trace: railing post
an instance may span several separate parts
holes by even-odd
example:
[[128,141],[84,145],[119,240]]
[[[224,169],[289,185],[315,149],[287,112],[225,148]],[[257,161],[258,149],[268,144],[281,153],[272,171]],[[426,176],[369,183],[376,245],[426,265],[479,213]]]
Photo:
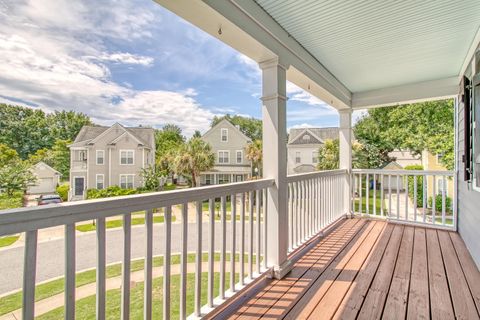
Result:
[[262,70],[262,101],[263,129],[263,173],[265,178],[271,178],[275,180],[274,186],[270,187],[267,192],[268,230],[267,240],[269,249],[267,259],[268,267],[273,267],[273,277],[280,279],[291,269],[291,264],[287,258],[288,246],[288,226],[287,179],[286,175],[287,171],[286,136],[286,67],[279,62],[278,57],[259,63]]
[[351,140],[352,132],[352,124],[351,126],[352,118],[352,109],[339,110],[339,147],[340,151],[339,160],[339,168],[348,170],[345,176],[344,187],[344,212],[348,215],[353,216],[353,211],[351,198],[352,162],[352,138]]

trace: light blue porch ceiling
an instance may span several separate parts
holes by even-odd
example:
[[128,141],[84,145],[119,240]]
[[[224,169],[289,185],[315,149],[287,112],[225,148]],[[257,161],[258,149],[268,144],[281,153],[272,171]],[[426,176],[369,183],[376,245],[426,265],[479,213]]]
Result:
[[480,0],[310,0],[255,0],[260,6],[352,92],[358,92],[452,77],[458,75],[480,26]]

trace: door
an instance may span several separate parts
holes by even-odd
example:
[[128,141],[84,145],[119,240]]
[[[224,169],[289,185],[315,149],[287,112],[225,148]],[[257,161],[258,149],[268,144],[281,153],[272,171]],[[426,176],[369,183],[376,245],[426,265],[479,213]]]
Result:
[[75,177],[74,180],[74,195],[77,196],[83,196],[84,188],[84,177]]
[[242,182],[243,180],[243,175],[236,175],[235,177],[235,181],[238,182]]

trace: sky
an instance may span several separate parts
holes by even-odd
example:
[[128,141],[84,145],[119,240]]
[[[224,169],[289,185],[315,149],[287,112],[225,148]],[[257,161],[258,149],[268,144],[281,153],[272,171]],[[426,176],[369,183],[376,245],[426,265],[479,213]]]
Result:
[[[73,110],[87,114],[96,124],[109,125],[119,122],[127,126],[150,126],[159,128],[168,123],[173,123],[181,127],[185,135],[190,136],[196,130],[207,131],[214,115],[237,114],[261,118],[261,74],[256,63],[233,49],[150,0],[67,0],[0,0],[0,103],[20,104],[50,112],[57,110]],[[292,84],[288,83],[287,128],[314,126],[321,127],[338,126],[338,114],[333,108]]]

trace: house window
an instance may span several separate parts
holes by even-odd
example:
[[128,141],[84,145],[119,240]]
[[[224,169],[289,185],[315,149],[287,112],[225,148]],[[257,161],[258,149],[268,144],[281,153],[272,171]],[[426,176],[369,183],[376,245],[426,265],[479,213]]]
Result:
[[295,157],[295,163],[297,164],[301,163],[301,157],[300,152],[296,152]]
[[87,160],[86,151],[80,151],[78,154],[78,160],[81,161],[85,161]]
[[134,151],[132,150],[120,150],[120,164],[123,165],[133,165],[134,163]]
[[224,128],[222,128],[221,131],[221,141],[224,142],[228,142],[228,129]]
[[316,164],[317,162],[318,164],[318,151],[313,151],[312,154],[312,163]]
[[208,185],[212,185],[214,183],[213,179],[213,175],[211,174],[206,174],[205,177],[205,184]]
[[236,153],[236,162],[237,164],[241,164],[243,161],[243,151],[241,150],[237,150]]
[[310,142],[310,135],[306,134],[301,138],[304,140],[308,142],[309,140]]
[[218,184],[220,184],[229,183],[230,181],[230,174],[218,174]]
[[445,179],[441,178],[437,180],[437,194],[443,195],[443,190],[445,190],[445,194],[448,195],[448,181]]
[[229,151],[219,151],[218,154],[218,163],[222,164],[226,164],[229,163]]
[[96,174],[96,189],[104,189],[104,175],[102,174]]
[[442,160],[444,156],[444,154],[442,153],[440,153],[436,155],[436,164],[438,165],[442,165]]
[[134,175],[132,174],[124,174],[120,175],[120,187],[123,189],[133,189],[134,187]]
[[103,165],[104,163],[104,150],[97,150],[96,153],[96,164],[99,165]]

